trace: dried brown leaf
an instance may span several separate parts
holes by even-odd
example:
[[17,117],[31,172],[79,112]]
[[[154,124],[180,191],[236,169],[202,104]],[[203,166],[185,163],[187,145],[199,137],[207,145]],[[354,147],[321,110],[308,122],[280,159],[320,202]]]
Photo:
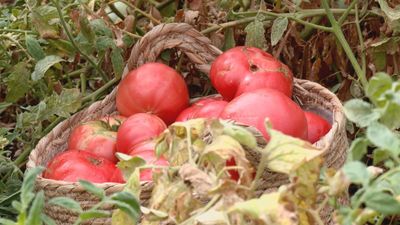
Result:
[[182,165],[179,171],[179,174],[182,179],[185,183],[190,185],[193,188],[194,192],[198,193],[201,196],[206,196],[211,188],[212,188],[212,182],[210,178],[205,172],[194,166],[190,164],[186,163],[186,164]]

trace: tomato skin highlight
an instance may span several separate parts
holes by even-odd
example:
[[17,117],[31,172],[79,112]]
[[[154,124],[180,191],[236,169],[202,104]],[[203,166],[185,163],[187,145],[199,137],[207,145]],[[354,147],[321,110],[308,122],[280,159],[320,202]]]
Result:
[[189,107],[182,111],[177,118],[176,121],[181,122],[191,119],[200,118],[219,118],[219,116],[225,107],[228,103],[229,102],[224,101],[219,97],[212,97],[208,98],[202,99],[194,103]]
[[270,138],[266,131],[264,123],[265,118],[268,118],[273,128],[291,136],[307,140],[308,134],[307,122],[303,110],[287,96],[278,91],[271,89],[258,89],[258,90],[247,92],[237,97],[226,106],[220,117],[223,119],[228,119],[236,121],[243,124],[255,127],[263,134],[264,138],[268,141]]
[[80,180],[85,180],[96,183],[113,182],[119,183],[123,183],[124,181],[121,173],[113,163],[108,160],[85,151],[75,150],[68,150],[57,155],[48,165],[44,172],[43,177],[49,179],[76,182]]
[[[162,156],[158,159],[155,152],[155,148],[156,144],[152,141],[146,141],[137,145],[130,151],[129,155],[133,156],[137,156],[140,157],[145,160],[147,164],[150,164],[162,166],[168,166],[169,164],[167,160]],[[140,181],[152,181],[152,177],[153,171],[152,169],[142,169],[140,172]],[[157,171],[157,169],[154,170]]]
[[173,69],[161,63],[147,63],[132,71],[121,81],[116,94],[116,105],[119,112],[125,116],[130,116],[137,113],[150,113],[158,116],[168,125],[174,122],[179,113],[189,105],[189,93],[184,79]]
[[325,119],[319,115],[310,111],[304,111],[307,120],[308,128],[308,141],[311,143],[315,143],[328,133],[331,128],[331,124]]
[[293,83],[293,75],[289,68],[271,55],[257,48],[251,47],[238,46],[229,50],[218,56],[211,66],[210,75],[211,81],[213,85],[225,100],[229,101],[243,93],[259,89],[268,88],[274,89],[280,91],[289,97],[292,95]]
[[131,116],[121,125],[118,131],[117,136],[117,140],[116,145],[117,151],[127,154],[138,144],[145,141],[149,140],[157,136],[164,131],[167,127],[163,121],[157,116],[145,113],[139,113]]
[[115,155],[116,149],[116,142],[117,132],[113,130],[113,126],[117,126],[121,124],[126,118],[122,116],[118,115],[108,116],[101,118],[97,120],[89,121],[78,126],[74,128],[69,137],[68,142],[68,148],[71,149],[78,150],[87,151],[95,155],[106,158],[106,159],[115,163],[118,161]]

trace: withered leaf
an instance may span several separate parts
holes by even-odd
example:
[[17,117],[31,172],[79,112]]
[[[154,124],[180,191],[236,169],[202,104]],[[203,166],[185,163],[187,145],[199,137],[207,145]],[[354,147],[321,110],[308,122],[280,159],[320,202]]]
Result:
[[190,164],[186,163],[186,164],[182,165],[179,171],[180,176],[185,182],[189,182],[191,186],[195,192],[202,196],[206,196],[208,192],[212,187],[212,182],[210,178],[205,172],[194,166]]

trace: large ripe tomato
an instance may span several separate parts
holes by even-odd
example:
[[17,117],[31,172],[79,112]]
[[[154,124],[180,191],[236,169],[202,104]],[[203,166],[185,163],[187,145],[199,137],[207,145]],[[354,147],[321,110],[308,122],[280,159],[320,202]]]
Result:
[[189,96],[187,87],[183,78],[173,69],[161,63],[148,63],[130,72],[121,82],[118,89],[116,97],[116,105],[118,110],[122,115],[129,116],[138,113],[150,113],[158,116],[168,125],[174,122],[179,113],[189,105]]
[[[146,141],[148,142],[143,142],[136,146],[129,154],[129,155],[133,156],[137,156],[143,158],[146,162],[148,164],[163,166],[168,166],[169,164],[167,160],[163,157],[161,155],[161,157],[157,159],[155,152],[155,143],[152,141]],[[140,173],[140,181],[152,181],[152,176],[153,170],[151,169],[142,169]]]
[[257,48],[240,46],[233,48],[218,56],[211,66],[210,77],[213,85],[216,89],[224,98],[224,99],[229,101],[238,96],[246,92],[264,88],[270,88],[280,91],[289,97],[292,95],[293,81],[293,75],[289,68],[278,60],[274,58],[269,54]]
[[164,122],[157,116],[145,113],[139,113],[129,117],[120,127],[117,134],[117,144],[116,142],[117,151],[127,154],[138,144],[142,142],[153,138],[157,136],[167,128]]
[[269,118],[273,128],[291,136],[307,140],[307,122],[304,113],[301,108],[285,95],[278,91],[271,89],[260,89],[254,91],[245,93],[237,97],[226,106],[220,117],[223,119],[230,119],[256,128],[262,133],[266,140],[269,140],[269,136],[266,131],[264,124],[265,118]]
[[228,103],[228,102],[224,101],[219,97],[212,97],[208,98],[202,99],[196,102],[191,106],[182,111],[177,118],[176,121],[185,121],[190,119],[201,118],[218,118],[220,114]]
[[116,149],[116,140],[117,134],[116,129],[125,119],[125,117],[118,115],[113,116],[107,116],[94,121],[90,121],[82,124],[74,128],[68,140],[68,149],[82,150],[90,152],[94,154],[105,158],[115,163],[117,159],[115,155]]
[[308,128],[308,140],[310,143],[314,143],[318,141],[321,137],[328,133],[331,128],[331,124],[325,119],[317,114],[314,113],[309,111],[305,111],[305,115],[307,120]]
[[123,183],[124,181],[121,173],[113,163],[101,157],[97,156],[85,151],[75,150],[69,150],[64,152],[57,155],[48,165],[43,175],[44,178],[57,180],[61,180],[66,181],[75,182],[81,179],[96,183],[110,182]]

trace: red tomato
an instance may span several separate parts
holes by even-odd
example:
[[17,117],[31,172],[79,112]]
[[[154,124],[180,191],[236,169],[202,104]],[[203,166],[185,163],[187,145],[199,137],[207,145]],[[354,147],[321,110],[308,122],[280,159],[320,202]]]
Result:
[[90,121],[82,124],[74,128],[74,129],[70,135],[68,142],[68,149],[82,150],[90,152],[98,156],[103,157],[115,163],[117,159],[115,155],[116,149],[116,138],[117,136],[116,127],[120,125],[125,119],[125,117],[118,115],[114,116],[107,116],[95,121]]
[[[136,146],[129,154],[132,156],[137,156],[143,158],[146,162],[148,164],[163,166],[168,166],[169,164],[167,160],[163,157],[161,155],[161,157],[157,159],[155,152],[155,143],[152,141],[146,141],[148,142],[143,142]],[[152,176],[153,170],[151,169],[142,169],[140,173],[140,181],[152,181]]]
[[122,115],[129,116],[138,113],[150,113],[158,116],[168,125],[174,122],[179,113],[189,105],[189,96],[187,87],[183,78],[173,69],[161,63],[148,63],[130,72],[121,82],[118,89],[116,97],[116,105],[118,110]]
[[[228,170],[229,174],[230,174],[230,178],[233,180],[238,181],[240,176],[238,171],[236,170],[238,169],[230,169],[232,170]],[[227,161],[226,162],[226,166],[236,166],[236,163],[234,158],[232,158]]]
[[278,60],[274,58],[269,54],[257,48],[240,46],[233,48],[218,56],[211,66],[210,77],[213,85],[216,89],[224,98],[224,99],[229,101],[238,96],[246,92],[266,88],[270,88],[280,91],[289,97],[292,95],[293,81],[293,75],[289,68]]
[[151,139],[157,136],[161,133],[167,128],[164,122],[157,116],[145,113],[139,113],[129,117],[120,127],[118,130],[116,147],[118,152],[122,152],[123,153],[128,154],[130,150],[134,148],[135,145],[147,140]]
[[75,150],[70,151],[70,150],[59,154],[49,163],[43,175],[44,178],[57,180],[61,180],[66,181],[75,182],[81,179],[96,183],[110,182],[123,183],[124,181],[121,173],[113,163],[101,157],[97,156],[85,151]]
[[228,102],[218,99],[220,98],[211,97],[210,98],[206,98],[198,101],[188,108],[187,108],[180,113],[176,120],[177,121],[185,121],[190,119],[199,118],[218,118],[220,114],[228,103]]
[[304,113],[301,108],[285,95],[278,91],[271,89],[260,89],[254,91],[245,93],[231,101],[225,108],[220,117],[223,119],[230,119],[256,128],[262,133],[266,140],[269,140],[269,136],[266,131],[264,124],[265,118],[269,118],[273,128],[291,136],[307,140],[307,122]]
[[331,128],[331,124],[326,120],[322,117],[314,113],[309,111],[304,111],[307,120],[308,128],[308,140],[310,143],[314,143],[318,141],[322,137],[328,133]]

